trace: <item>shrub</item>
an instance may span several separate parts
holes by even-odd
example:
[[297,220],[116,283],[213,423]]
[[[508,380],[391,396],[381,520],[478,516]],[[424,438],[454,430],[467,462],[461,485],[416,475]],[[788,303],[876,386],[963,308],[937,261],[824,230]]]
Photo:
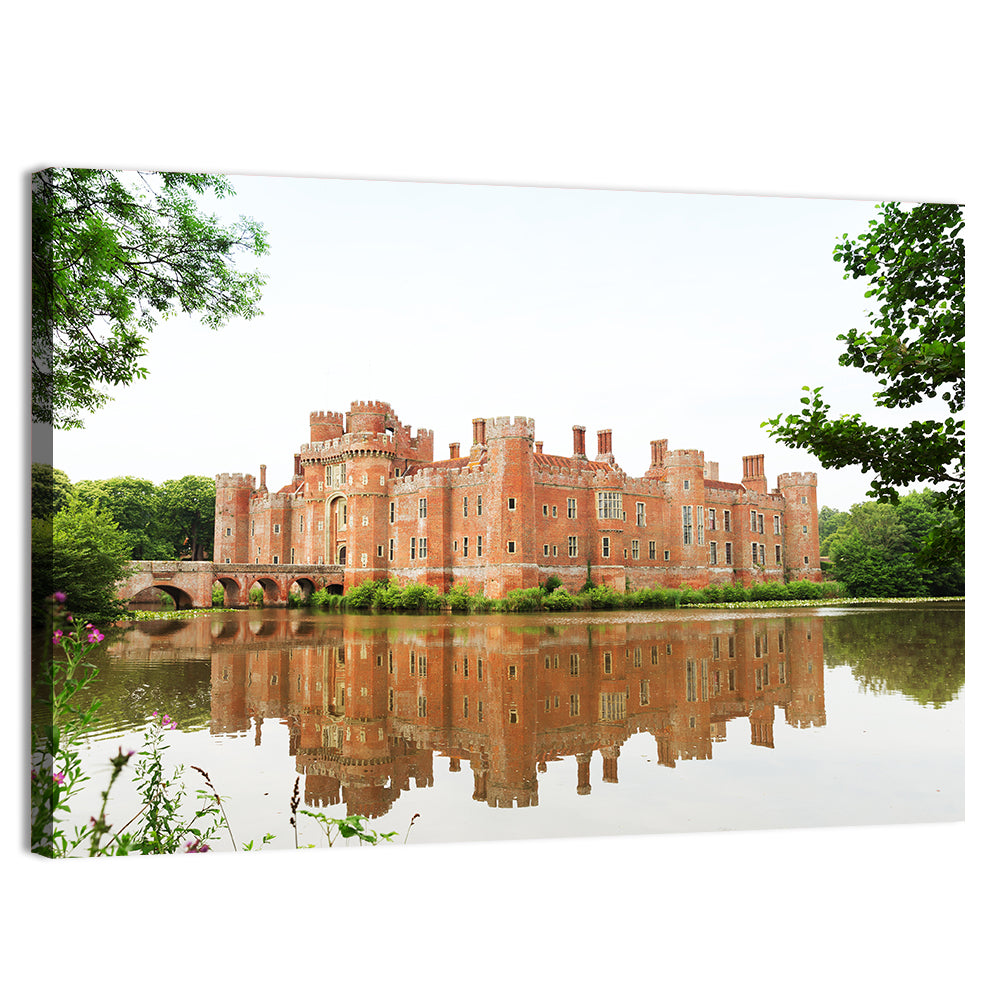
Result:
[[571,595],[564,587],[560,586],[544,596],[543,601],[543,606],[546,611],[568,611],[575,610],[580,607],[580,599]]
[[500,609],[506,612],[520,613],[541,610],[546,593],[544,589],[540,587],[525,589],[515,589],[508,592],[500,601]]
[[470,610],[471,602],[471,596],[465,582],[452,586],[445,596],[445,600],[449,605],[452,611],[456,613],[466,613]]
[[225,592],[222,584],[217,582],[213,584],[212,593],[212,607],[224,607]]
[[543,585],[545,591],[550,594],[563,585],[561,579],[556,575],[550,575]]

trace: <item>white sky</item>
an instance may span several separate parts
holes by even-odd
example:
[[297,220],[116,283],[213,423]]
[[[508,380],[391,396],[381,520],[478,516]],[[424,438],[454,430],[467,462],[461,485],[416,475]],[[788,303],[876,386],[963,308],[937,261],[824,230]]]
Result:
[[767,417],[799,410],[802,385],[822,385],[834,411],[870,414],[879,422],[912,420],[919,412],[877,413],[871,402],[875,379],[838,365],[838,333],[865,324],[864,284],[843,279],[843,269],[831,259],[835,241],[844,233],[859,234],[875,214],[875,202],[509,186],[233,176],[237,197],[211,205],[224,220],[248,214],[269,230],[272,251],[265,259],[242,258],[270,275],[261,302],[264,316],[212,331],[186,316],[159,325],[149,339],[148,378],[112,392],[116,401],[85,419],[86,428],[54,435],[54,463],[74,480],[134,474],[157,483],[189,474],[256,473],[264,462],[272,490],[290,481],[293,454],[308,437],[311,410],[347,411],[357,398],[390,402],[403,422],[435,431],[435,458],[446,458],[451,440],[469,449],[472,417],[519,414],[535,418],[536,436],[552,454],[572,454],[572,425],[586,425],[588,455],[596,454],[596,430],[611,427],[615,457],[628,474],[639,476],[649,467],[649,440],[666,436],[673,448],[701,448],[724,480],[739,481],[743,455],[763,452],[771,487],[779,472],[818,471],[820,503],[843,509],[864,499],[869,480],[857,469],[824,471],[808,453],[775,444],[759,425]]

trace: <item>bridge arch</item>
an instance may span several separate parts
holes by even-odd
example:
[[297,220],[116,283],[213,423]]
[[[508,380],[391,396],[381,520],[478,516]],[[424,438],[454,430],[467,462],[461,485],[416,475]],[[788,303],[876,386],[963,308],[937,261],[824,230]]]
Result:
[[269,576],[261,576],[251,579],[247,594],[255,585],[259,585],[263,591],[263,602],[265,606],[282,603],[287,597],[283,596],[279,584]]
[[159,582],[151,586],[145,587],[125,597],[130,608],[146,601],[136,599],[143,598],[149,594],[158,592],[167,594],[173,601],[177,610],[186,610],[194,607],[194,600],[191,594],[179,587],[163,582]]
[[242,598],[239,582],[233,577],[229,576],[218,575],[213,578],[213,584],[218,583],[222,586],[224,594],[223,601],[223,607],[236,607],[243,603],[247,603]]

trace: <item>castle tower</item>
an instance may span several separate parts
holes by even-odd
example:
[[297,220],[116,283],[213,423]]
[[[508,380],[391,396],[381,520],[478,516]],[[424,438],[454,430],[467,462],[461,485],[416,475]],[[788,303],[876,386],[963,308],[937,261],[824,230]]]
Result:
[[387,425],[391,420],[391,408],[385,403],[377,401],[354,401],[347,415],[345,433],[342,437],[342,455],[346,469],[347,481],[342,487],[347,499],[345,590],[366,580],[387,575],[388,557],[388,491],[397,444]]
[[218,563],[249,563],[249,550],[250,498],[255,489],[255,481],[253,475],[233,474],[220,474],[215,477],[216,487],[214,561]]
[[498,597],[515,588],[530,588],[538,585],[539,579],[535,541],[534,469],[532,455],[534,439],[534,420],[518,416],[514,418],[500,417],[487,420],[485,430],[490,474],[485,496],[488,520],[486,550],[490,571],[485,590],[487,597]]
[[670,531],[675,540],[672,550],[671,564],[689,575],[693,579],[697,579],[699,572],[708,562],[708,545],[706,536],[705,493],[704,480],[705,462],[703,450],[679,449],[663,452],[663,464],[667,480],[672,490],[674,499],[670,516],[673,520]]
[[782,520],[782,559],[786,572],[791,579],[806,579],[818,582],[822,579],[819,552],[817,477],[815,473],[786,473],[778,476],[777,484],[778,490],[785,499],[785,510]]
[[310,414],[310,442],[317,442],[331,441],[342,436],[344,432],[343,421],[343,414],[330,411],[317,411]]

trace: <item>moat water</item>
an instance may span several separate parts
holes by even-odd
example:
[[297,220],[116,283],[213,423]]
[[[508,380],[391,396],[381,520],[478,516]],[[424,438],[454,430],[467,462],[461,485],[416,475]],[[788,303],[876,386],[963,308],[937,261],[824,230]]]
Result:
[[[93,781],[74,801],[74,821],[92,816],[118,746],[138,751],[154,710],[178,720],[165,759],[206,770],[221,795],[238,842],[276,835],[268,850],[293,847],[289,802],[296,777],[303,809],[367,816],[376,831],[408,834],[411,843],[951,821],[964,817],[964,605],[958,602],[917,605],[736,611],[686,610],[467,617],[368,616],[276,609],[216,613],[192,620],[141,622],[98,647],[100,720],[82,754]],[[130,817],[139,803],[130,782],[119,781],[108,809],[112,824]],[[316,821],[299,816],[299,843],[326,843]],[[190,793],[202,786],[195,771],[183,778]]]

